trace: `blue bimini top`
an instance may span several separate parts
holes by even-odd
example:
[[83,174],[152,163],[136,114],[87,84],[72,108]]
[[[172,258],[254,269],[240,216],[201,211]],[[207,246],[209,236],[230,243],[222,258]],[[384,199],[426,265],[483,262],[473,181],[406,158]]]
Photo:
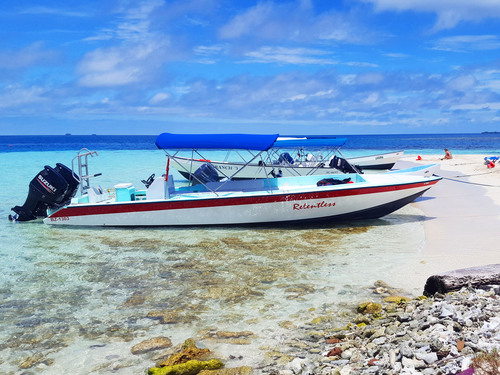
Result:
[[272,147],[278,137],[278,134],[267,135],[255,134],[182,134],[162,133],[157,138],[155,144],[160,149],[237,149],[265,151]]

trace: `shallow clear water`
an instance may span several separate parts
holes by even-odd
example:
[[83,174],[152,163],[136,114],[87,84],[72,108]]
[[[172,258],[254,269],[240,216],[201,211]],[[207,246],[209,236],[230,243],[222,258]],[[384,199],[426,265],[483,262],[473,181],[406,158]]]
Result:
[[[417,210],[409,206],[382,219],[356,223],[348,226],[324,226],[272,229],[259,228],[149,229],[93,229],[50,227],[39,222],[13,223],[6,220],[12,206],[24,203],[30,180],[45,166],[61,162],[69,166],[75,153],[70,151],[0,153],[0,168],[3,178],[0,182],[0,241],[0,373],[18,373],[27,359],[33,360],[30,371],[47,374],[59,374],[69,370],[74,374],[141,373],[154,364],[148,355],[137,356],[130,353],[132,345],[152,337],[168,336],[175,345],[192,336],[234,365],[258,365],[263,358],[264,348],[278,345],[286,331],[280,324],[288,320],[298,324],[347,303],[371,298],[371,285],[380,279],[399,287],[414,287],[408,278],[397,273],[398,265],[419,254],[424,244],[422,218]],[[94,181],[107,188],[118,182],[131,182],[137,185],[152,173],[162,174],[166,164],[159,151],[109,150],[90,160],[91,173],[105,172]],[[217,331],[249,331],[254,334],[238,341],[216,338]],[[242,360],[230,360],[231,356],[242,356]]]

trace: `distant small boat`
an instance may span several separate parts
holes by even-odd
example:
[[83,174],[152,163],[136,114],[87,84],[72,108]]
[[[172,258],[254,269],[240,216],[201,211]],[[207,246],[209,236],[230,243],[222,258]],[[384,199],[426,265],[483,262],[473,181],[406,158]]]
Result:
[[65,136],[71,136],[71,133],[66,133]]
[[386,170],[391,169],[400,158],[404,155],[404,151],[396,151],[394,152],[384,153],[380,154],[364,156],[349,158],[346,159],[350,164],[358,166],[363,170],[368,170],[366,169],[375,170]]

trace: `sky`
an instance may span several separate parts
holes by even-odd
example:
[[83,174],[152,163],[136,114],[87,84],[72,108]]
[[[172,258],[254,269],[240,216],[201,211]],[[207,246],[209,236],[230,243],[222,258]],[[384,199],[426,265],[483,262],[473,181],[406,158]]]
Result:
[[500,0],[293,0],[289,1],[211,0],[86,0],[4,0],[0,13],[0,135],[29,134],[118,134],[201,133],[364,134],[478,133],[485,131],[500,131]]

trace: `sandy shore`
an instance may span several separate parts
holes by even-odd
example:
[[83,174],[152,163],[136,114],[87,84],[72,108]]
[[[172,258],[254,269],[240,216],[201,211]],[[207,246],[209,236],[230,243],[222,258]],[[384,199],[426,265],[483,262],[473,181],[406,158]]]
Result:
[[500,263],[500,164],[490,170],[484,163],[484,155],[456,155],[450,160],[439,160],[443,155],[423,155],[420,161],[416,161],[417,155],[407,155],[395,166],[401,168],[417,164],[440,163],[440,170],[438,174],[444,178],[416,201],[413,205],[423,212],[425,219],[424,226],[426,242],[422,251],[417,260],[413,259],[400,271],[413,279],[411,284],[423,288],[428,277],[434,274],[456,269]]

